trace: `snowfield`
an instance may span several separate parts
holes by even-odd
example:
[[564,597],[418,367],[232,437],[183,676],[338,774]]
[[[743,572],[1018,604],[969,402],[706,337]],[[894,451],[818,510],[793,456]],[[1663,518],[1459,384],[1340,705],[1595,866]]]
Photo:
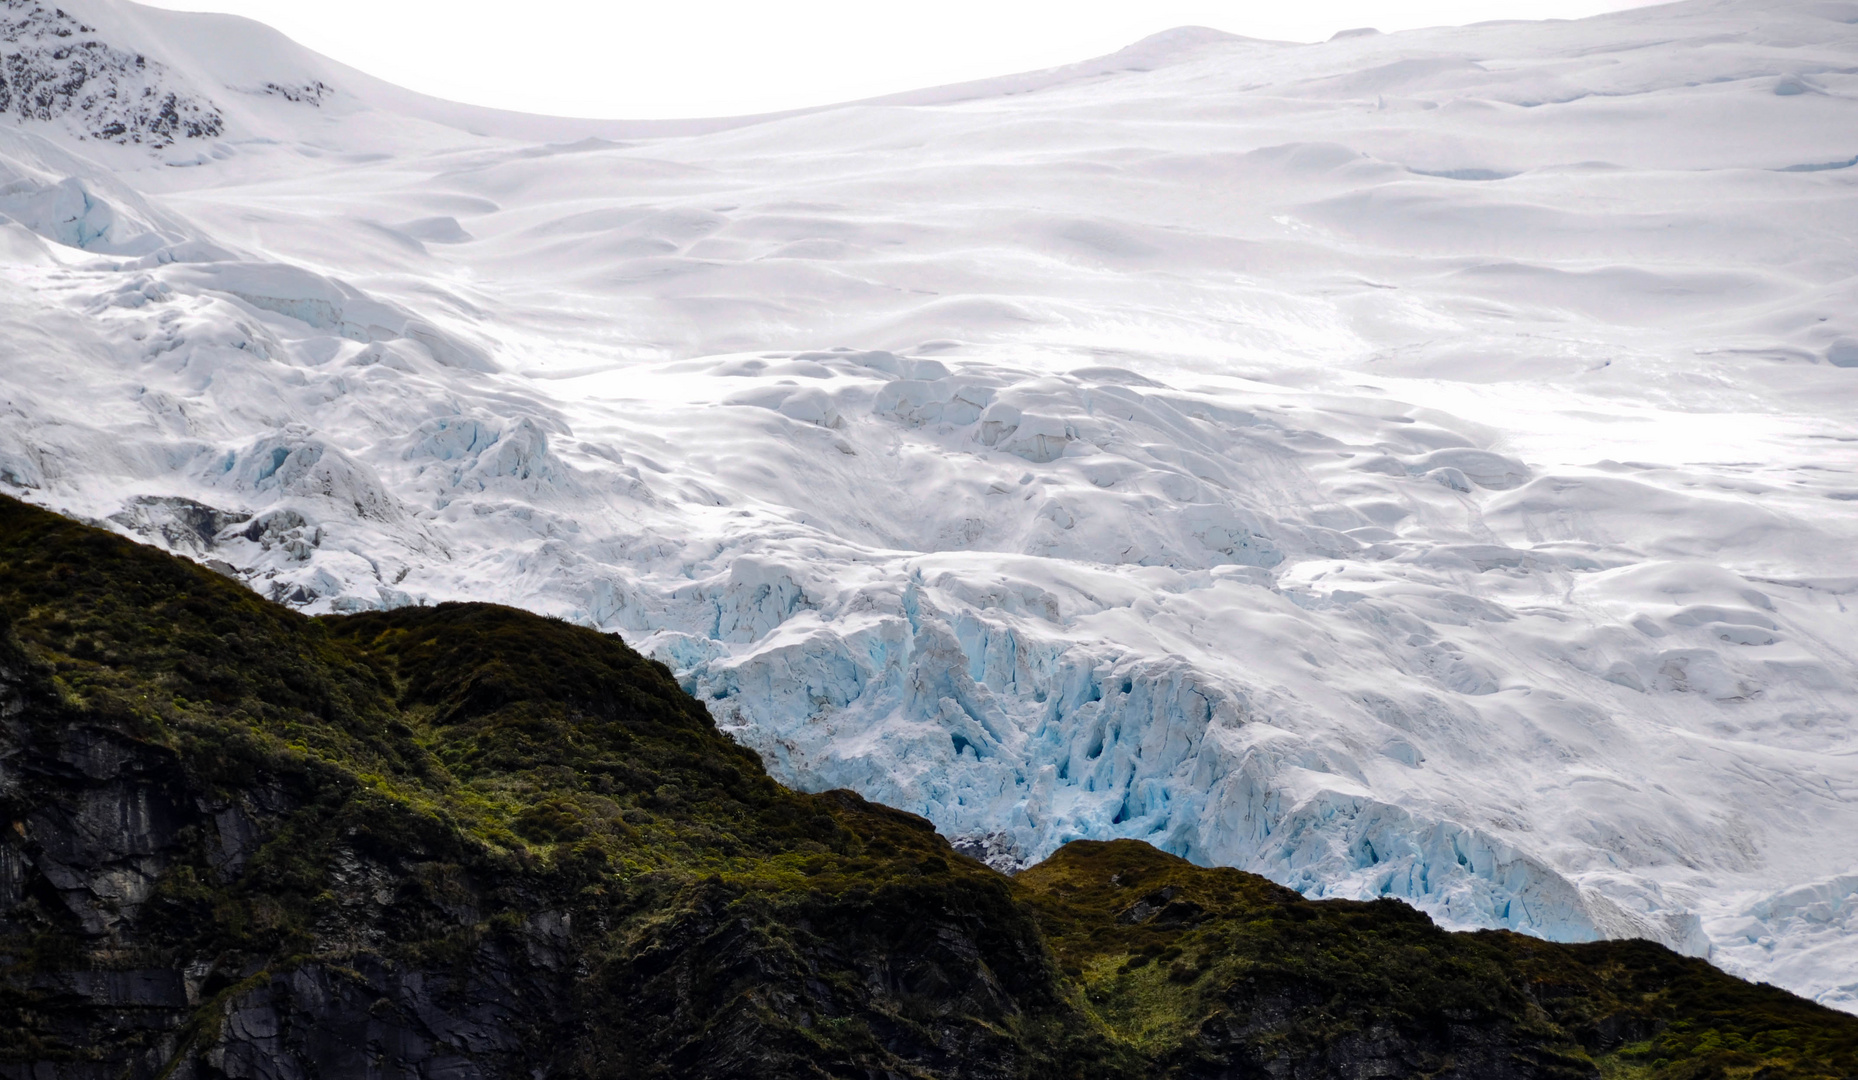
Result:
[[661,660],[785,781],[812,790],[843,786],[928,817],[972,852],[1011,869],[1078,837],[1137,837],[1200,862],[1242,866],[1316,896],[1399,896],[1453,927],[1507,927],[1561,941],[1639,935],[1858,1012],[1858,2],[1699,0],[1570,23],[1501,23],[1291,46],[1181,29],[1074,67],[781,116],[712,121],[593,122],[506,115],[420,98],[313,55],[254,23],[97,0],[3,0],[0,33],[9,91],[0,139],[0,471],[4,490],[187,554],[313,613],[457,599],[501,600],[615,631]]

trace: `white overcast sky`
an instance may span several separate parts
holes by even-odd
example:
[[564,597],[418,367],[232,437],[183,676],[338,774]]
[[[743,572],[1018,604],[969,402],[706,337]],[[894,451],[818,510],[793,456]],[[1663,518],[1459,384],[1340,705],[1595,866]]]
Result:
[[312,49],[401,86],[456,101],[546,114],[603,117],[677,117],[731,115],[817,105],[1066,63],[1103,54],[1170,27],[1198,24],[1252,37],[1317,42],[1342,29],[1372,26],[1384,31],[1502,19],[1574,18],[1643,5],[1647,0],[1043,0],[927,0],[905,4],[878,0],[607,0],[153,0],[158,7],[235,13],[267,23]]

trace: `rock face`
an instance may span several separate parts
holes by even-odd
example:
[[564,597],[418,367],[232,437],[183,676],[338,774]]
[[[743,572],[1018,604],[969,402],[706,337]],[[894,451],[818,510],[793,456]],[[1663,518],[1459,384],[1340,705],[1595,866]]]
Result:
[[217,138],[224,130],[224,119],[214,104],[187,91],[165,66],[143,55],[116,48],[98,37],[96,30],[58,8],[30,0],[6,0],[0,7],[0,113],[10,113],[22,121],[64,122],[78,137],[162,149],[180,140]]
[[[409,612],[410,620],[343,624],[366,641],[441,619],[407,692],[432,694],[436,720],[467,747],[449,766],[422,751],[390,691],[395,681],[310,620],[288,615],[194,568],[59,522],[79,550],[11,534],[36,552],[30,570],[9,562],[13,629],[0,670],[0,808],[11,825],[0,842],[0,932],[6,972],[0,1075],[229,1077],[630,1075],[671,1067],[677,1075],[806,1075],[818,1061],[966,1076],[1021,1075],[1033,1050],[1012,1031],[1027,1008],[1062,1011],[1062,998],[1032,919],[1012,901],[1006,879],[957,858],[922,821],[844,795],[801,797],[774,786],[659,669],[609,638],[495,607]],[[426,783],[452,787],[487,753],[503,785],[528,769],[588,778],[582,797],[510,801],[496,824],[424,803]],[[839,862],[872,880],[848,889],[783,889],[727,871],[767,850],[768,830],[793,834],[785,876],[804,884]],[[605,676],[583,665],[538,698],[521,684],[538,632],[601,655]],[[570,683],[597,696],[582,702],[612,719],[603,734],[562,728],[547,695]],[[688,827],[698,863],[675,868],[654,835]],[[192,609],[204,635],[170,650],[166,619]],[[113,592],[146,572],[158,580],[132,599]],[[808,1029],[837,1023],[861,1031],[850,1043]],[[12,505],[13,522],[58,520]],[[591,753],[541,762],[564,744]],[[913,1017],[904,1003],[920,995],[934,1006]],[[41,623],[48,583],[59,614]]]
[[[0,1077],[20,1080],[377,1077],[1276,1077],[1594,1078],[1605,1075],[1843,1077],[1858,1071],[1858,1021],[1640,941],[1562,947],[1504,933],[1449,934],[1399,902],[1314,902],[1243,871],[1202,869],[1135,841],[1079,842],[1012,879],[954,850],[921,819],[840,791],[808,796],[782,788],[656,665],[609,636],[489,604],[306,618],[199,567],[7,499],[0,503]],[[187,506],[162,517],[193,527]]]

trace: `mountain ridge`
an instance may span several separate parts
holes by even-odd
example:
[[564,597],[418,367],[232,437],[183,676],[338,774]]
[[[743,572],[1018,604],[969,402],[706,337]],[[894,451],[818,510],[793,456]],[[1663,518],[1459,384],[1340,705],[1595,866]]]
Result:
[[1447,934],[1397,900],[1312,902],[1244,871],[1199,868],[1134,841],[1078,842],[1012,880],[956,853],[923,820],[839,791],[807,796],[782,789],[655,665],[611,637],[503,607],[466,604],[308,619],[173,557],[0,496],[0,816],[0,1074],[10,1077],[589,1076],[1207,1077],[1259,1072],[1301,1078],[1359,1075],[1659,1080],[1712,1076],[1844,1080],[1858,1070],[1858,1020],[1638,941],[1562,947],[1504,933]]
[[164,66],[143,56],[118,50],[97,38],[96,30],[56,8],[49,9],[34,0],[11,0],[0,20],[0,42],[25,46],[5,56],[5,74],[0,79],[0,111],[23,121],[77,120],[79,137],[159,148],[173,147],[177,139],[209,139],[223,134],[225,121],[215,108],[168,86]]

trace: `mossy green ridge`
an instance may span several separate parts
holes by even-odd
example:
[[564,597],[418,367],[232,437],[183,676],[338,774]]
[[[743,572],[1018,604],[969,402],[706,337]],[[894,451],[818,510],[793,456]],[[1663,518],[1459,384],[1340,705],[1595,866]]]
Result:
[[1504,931],[1449,933],[1399,901],[1312,901],[1260,877],[1231,869],[1197,867],[1136,841],[1077,841],[1016,878],[1065,974],[1084,989],[1093,1013],[1121,1043],[1137,1048],[1164,1075],[1207,1076],[1250,1075],[1235,1060],[1272,1075],[1360,1075],[1345,1065],[1374,1062],[1370,1075],[1523,1075],[1680,1080],[1708,1077],[1851,1077],[1858,1072],[1858,1017],[1835,1012],[1768,985],[1751,984],[1654,943],[1635,940],[1558,945]]
[[1320,1077],[1847,1078],[1858,1074],[1858,1021],[1638,941],[1562,947],[1505,934],[1449,934],[1399,903],[1314,903],[1241,871],[1197,868],[1135,842],[1077,843],[1011,880],[955,852],[921,819],[836,791],[812,796],[781,787],[655,664],[607,634],[480,603],[312,619],[274,605],[197,566],[3,497],[0,504],[0,1078],[123,1077]]

